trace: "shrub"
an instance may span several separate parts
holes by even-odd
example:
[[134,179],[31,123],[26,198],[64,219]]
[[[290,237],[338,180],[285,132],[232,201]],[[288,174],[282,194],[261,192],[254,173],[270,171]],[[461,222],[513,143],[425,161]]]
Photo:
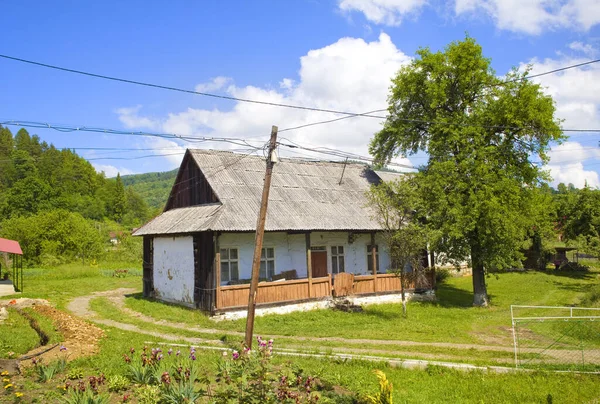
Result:
[[367,401],[372,404],[392,404],[393,400],[392,395],[393,391],[393,387],[387,378],[384,372],[378,370],[374,370],[373,373],[375,373],[378,379],[379,383],[379,391],[373,396],[367,396]]
[[159,402],[161,397],[161,392],[159,386],[147,385],[142,385],[135,391],[135,395],[139,404],[155,404]]
[[445,268],[439,268],[441,269],[436,269],[435,274],[436,284],[440,284],[444,282],[449,278],[451,277],[451,274],[449,270]]
[[83,378],[83,371],[81,368],[77,367],[73,368],[68,370],[66,375],[67,379],[71,380],[75,380]]
[[559,271],[574,272],[585,272],[589,271],[589,267],[578,263],[576,262],[565,262],[560,265],[558,269]]
[[113,375],[115,376],[110,376],[107,381],[108,389],[109,391],[114,392],[119,392],[125,390],[129,387],[130,383],[128,379],[126,377],[119,375]]

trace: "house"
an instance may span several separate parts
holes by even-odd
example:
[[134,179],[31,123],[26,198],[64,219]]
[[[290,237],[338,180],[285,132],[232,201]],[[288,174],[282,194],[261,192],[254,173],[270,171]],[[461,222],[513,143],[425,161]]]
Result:
[[[354,293],[385,293],[399,290],[399,280],[392,274],[386,274],[391,264],[388,252],[382,241],[381,226],[374,218],[365,194],[371,185],[396,177],[401,174],[376,172],[364,165],[282,158],[274,165],[260,268],[260,282],[257,297],[258,304],[277,304],[327,298],[332,295],[332,284],[338,273],[354,274]],[[199,308],[210,312],[247,307],[256,228],[265,172],[265,162],[262,156],[246,155],[214,150],[187,150],[184,157],[163,213],[134,232],[135,236],[144,236],[144,295]]]

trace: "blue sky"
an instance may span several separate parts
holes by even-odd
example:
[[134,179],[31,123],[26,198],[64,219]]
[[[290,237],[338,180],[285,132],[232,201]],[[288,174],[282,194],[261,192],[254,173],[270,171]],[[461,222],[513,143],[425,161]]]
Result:
[[[230,96],[358,112],[385,108],[390,79],[401,65],[409,62],[419,47],[427,46],[436,50],[469,34],[481,44],[497,73],[504,74],[512,67],[532,63],[536,73],[600,57],[600,3],[596,0],[429,0],[291,0],[287,1],[207,1],[47,2],[37,1],[3,2],[0,7],[3,17],[0,54],[107,75]],[[23,120],[128,130],[174,133],[187,136],[216,136],[249,138],[258,144],[267,139],[272,124],[284,128],[337,117],[330,114],[246,104],[106,81],[0,59],[0,120]],[[59,147],[86,147],[154,150],[122,151],[83,150],[77,151],[109,175],[169,170],[177,166],[187,144],[166,139],[103,135],[81,132],[63,133],[47,129],[29,130]],[[600,63],[539,79],[556,100],[558,116],[565,119],[564,128],[600,128]],[[572,135],[567,143],[553,148],[549,169],[556,181],[600,186],[600,133]],[[332,147],[366,155],[369,140],[381,122],[371,118],[355,118],[285,133],[285,138],[302,144]],[[228,144],[205,142],[190,147],[239,148]],[[424,155],[399,160],[414,165],[423,163]],[[149,158],[131,159],[150,154],[172,154]]]

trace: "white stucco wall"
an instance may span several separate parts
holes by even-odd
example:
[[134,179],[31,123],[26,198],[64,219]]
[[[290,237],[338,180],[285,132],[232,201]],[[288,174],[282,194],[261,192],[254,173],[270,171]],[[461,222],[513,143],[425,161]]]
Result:
[[[364,234],[356,235],[353,242],[349,243],[347,232],[312,232],[311,237],[311,247],[326,247],[328,255],[328,272],[331,273],[331,246],[343,246],[345,254],[345,272],[359,274],[366,274],[367,268],[367,247],[370,243],[370,234]],[[275,273],[295,269],[301,278],[307,276],[305,241],[305,234],[288,234],[284,232],[277,232],[273,233],[265,233],[263,247],[273,247],[275,251]],[[239,273],[240,279],[249,279],[251,275],[251,270],[254,248],[255,233],[224,233],[219,238],[220,248],[238,248],[239,258]],[[381,237],[377,235],[375,240],[379,248],[379,272],[386,272],[390,265],[390,260],[388,252],[382,242]]]
[[193,237],[187,236],[185,237],[156,237],[153,241],[153,267],[154,287],[155,293],[157,298],[167,301],[189,304],[193,304],[194,300],[194,268]]

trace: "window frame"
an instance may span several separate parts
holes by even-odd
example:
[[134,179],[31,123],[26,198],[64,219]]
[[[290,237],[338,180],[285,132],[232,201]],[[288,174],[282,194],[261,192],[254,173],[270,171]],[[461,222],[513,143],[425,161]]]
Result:
[[[273,246],[263,246],[261,250],[261,255],[259,267],[259,279],[263,279],[268,280],[272,278],[276,273],[276,248]],[[272,274],[269,274],[268,267],[268,262],[273,261],[273,269]],[[268,248],[273,250],[273,256],[270,258],[268,257],[267,252]],[[265,273],[266,277],[262,277],[262,267],[263,261],[265,264]],[[263,256],[263,250],[264,252],[264,259]]]
[[[234,281],[238,281],[240,278],[240,261],[239,248],[236,246],[223,246],[219,248],[220,260],[219,264],[220,278],[220,286],[226,286],[229,282]],[[232,279],[231,263],[237,263],[237,279]],[[226,263],[228,268],[228,278],[226,281],[223,277],[223,273],[222,268],[224,263]],[[236,254],[237,258],[233,259],[231,257],[231,250],[236,250]],[[227,258],[224,260],[222,250],[227,250]]]
[[[330,256],[331,274],[333,275],[346,272],[345,270],[346,268],[345,261],[346,245],[330,245],[329,252]],[[342,264],[342,270],[340,273],[340,257]],[[339,250],[342,247],[342,252],[340,255]],[[333,252],[335,247],[335,253]],[[335,261],[335,266],[334,264]]]

